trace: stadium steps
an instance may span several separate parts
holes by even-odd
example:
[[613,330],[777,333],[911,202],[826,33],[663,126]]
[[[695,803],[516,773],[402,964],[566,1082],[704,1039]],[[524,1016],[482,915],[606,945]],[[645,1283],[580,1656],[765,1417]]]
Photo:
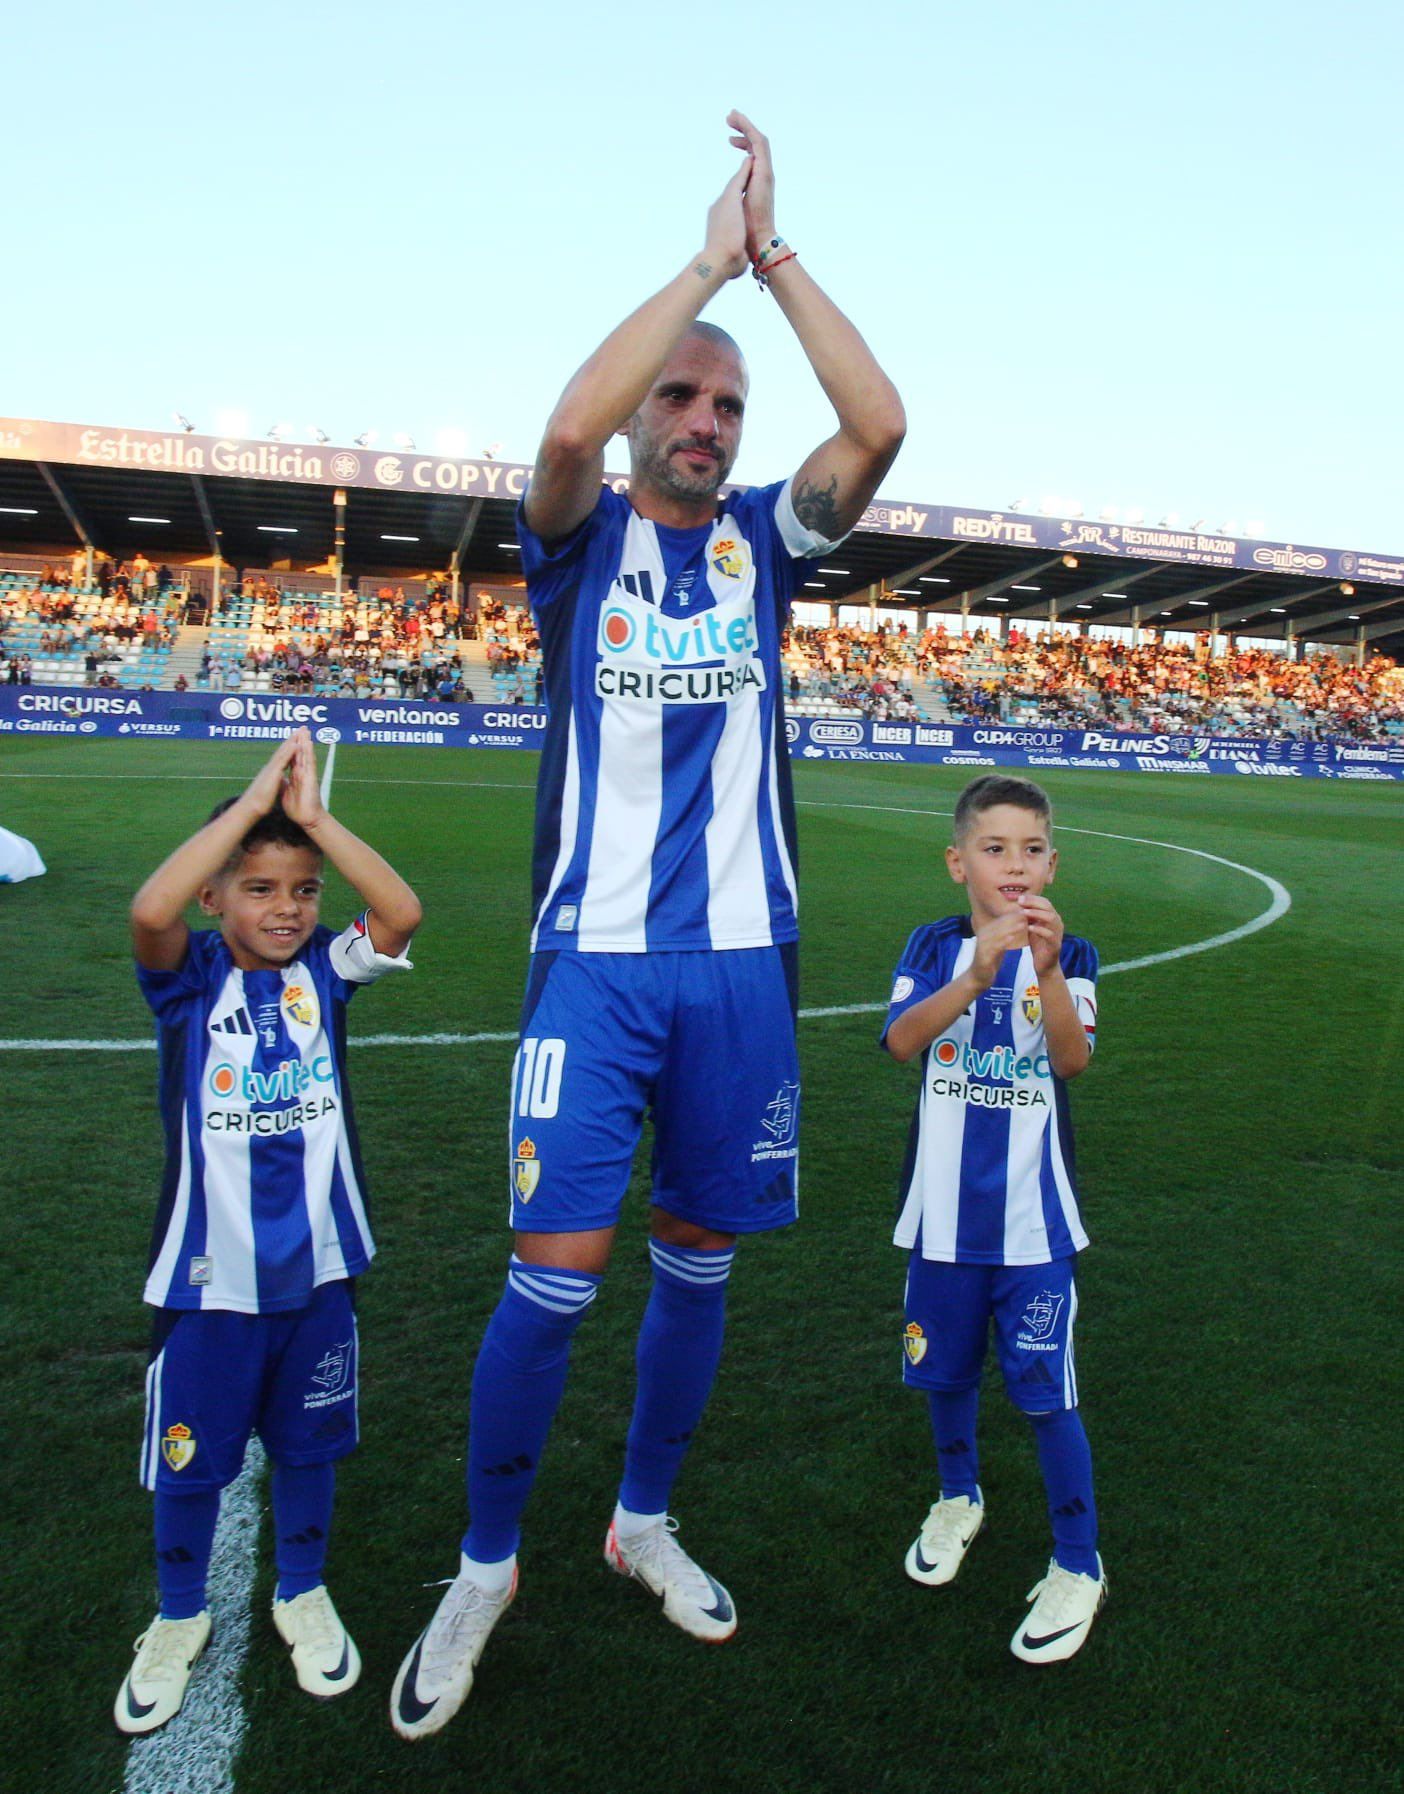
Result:
[[183,672],[191,689],[195,687],[199,674],[201,661],[208,637],[208,627],[184,624],[179,631],[166,663],[160,685],[160,689],[173,689],[177,677]]

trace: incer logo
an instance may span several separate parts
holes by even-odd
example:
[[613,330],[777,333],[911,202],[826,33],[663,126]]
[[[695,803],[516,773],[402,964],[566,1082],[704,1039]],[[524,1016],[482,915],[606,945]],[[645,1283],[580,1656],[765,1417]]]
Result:
[[956,1043],[949,1039],[941,1039],[934,1048],[934,1057],[938,1063],[944,1066],[951,1066],[957,1062],[959,1055],[959,1050]]
[[621,609],[613,608],[604,613],[601,623],[601,632],[604,643],[613,651],[622,652],[632,644],[636,631],[636,626],[631,616]]
[[231,720],[241,718],[244,714],[244,701],[236,697],[227,697],[220,703],[219,712],[222,717]]
[[209,1087],[216,1096],[226,1098],[234,1094],[238,1080],[235,1068],[226,1061],[214,1065],[209,1075]]

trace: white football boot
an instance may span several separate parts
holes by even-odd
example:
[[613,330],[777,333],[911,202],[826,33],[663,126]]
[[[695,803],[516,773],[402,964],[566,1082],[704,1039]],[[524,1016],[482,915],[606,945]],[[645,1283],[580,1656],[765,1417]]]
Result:
[[643,1532],[621,1538],[612,1520],[604,1546],[604,1559],[615,1571],[638,1580],[655,1595],[662,1597],[664,1616],[691,1635],[711,1644],[727,1641],[736,1631],[738,1622],[734,1605],[727,1590],[690,1558],[676,1542],[677,1521],[667,1515]]
[[412,1741],[439,1731],[460,1708],[472,1687],[474,1672],[493,1628],[516,1596],[518,1578],[514,1567],[510,1584],[500,1595],[488,1592],[462,1570],[450,1583],[434,1615],[403,1662],[395,1680],[390,1703],[392,1726],[398,1735]]
[[1096,1615],[1107,1598],[1109,1584],[1099,1555],[1097,1577],[1070,1571],[1051,1558],[1047,1575],[1032,1589],[1026,1599],[1034,1605],[1013,1636],[1010,1648],[1015,1656],[1028,1663],[1058,1662],[1073,1656],[1085,1642]]
[[949,1584],[955,1577],[970,1545],[981,1529],[984,1518],[983,1493],[975,1502],[964,1496],[940,1499],[932,1505],[917,1538],[908,1550],[904,1566],[908,1576],[927,1587]]
[[273,1600],[272,1616],[277,1631],[291,1651],[292,1663],[300,1688],[321,1699],[332,1698],[352,1688],[361,1676],[361,1659],[334,1606],[325,1585],[319,1585],[289,1600]]
[[210,1638],[211,1622],[207,1609],[192,1618],[177,1621],[158,1616],[135,1643],[135,1659],[121,1686],[114,1705],[114,1719],[119,1730],[132,1736],[148,1733],[167,1723],[180,1709],[192,1668]]

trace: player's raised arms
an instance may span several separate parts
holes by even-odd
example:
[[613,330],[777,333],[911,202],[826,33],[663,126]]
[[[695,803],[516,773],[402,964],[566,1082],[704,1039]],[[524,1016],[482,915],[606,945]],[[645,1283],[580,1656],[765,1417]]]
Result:
[[685,332],[717,291],[751,264],[763,272],[837,413],[840,428],[808,457],[796,476],[792,495],[799,522],[831,541],[855,526],[903,442],[906,420],[900,398],[861,336],[775,234],[774,179],[769,142],[742,113],[734,111],[728,117],[734,143],[747,157],[709,211],[703,249],[676,277],[621,324],[570,381],[547,424],[525,506],[526,522],[548,542],[565,537],[590,515],[597,501],[606,445],[643,404]]
[[549,542],[565,537],[591,514],[599,497],[606,445],[637,411],[682,335],[717,291],[747,268],[743,195],[752,165],[748,156],[708,212],[704,246],[683,271],[621,323],[571,379],[550,417],[542,440],[524,510],[530,529]]
[[843,536],[857,524],[901,446],[907,423],[900,397],[855,326],[828,297],[776,232],[774,175],[769,141],[744,114],[734,111],[727,118],[734,131],[731,142],[748,153],[752,169],[744,198],[747,257],[759,270],[797,337],[839,419],[839,429],[809,455],[795,475],[792,496],[798,521],[830,541]]

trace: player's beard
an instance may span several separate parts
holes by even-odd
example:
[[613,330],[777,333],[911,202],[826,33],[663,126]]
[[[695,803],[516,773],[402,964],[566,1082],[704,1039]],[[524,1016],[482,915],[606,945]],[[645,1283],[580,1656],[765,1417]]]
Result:
[[[629,432],[633,484],[643,483],[672,496],[692,500],[706,499],[714,495],[728,474],[732,463],[718,446],[685,438],[663,443],[652,437],[636,422]],[[676,459],[674,450],[694,446],[716,457],[712,468],[690,469]]]

